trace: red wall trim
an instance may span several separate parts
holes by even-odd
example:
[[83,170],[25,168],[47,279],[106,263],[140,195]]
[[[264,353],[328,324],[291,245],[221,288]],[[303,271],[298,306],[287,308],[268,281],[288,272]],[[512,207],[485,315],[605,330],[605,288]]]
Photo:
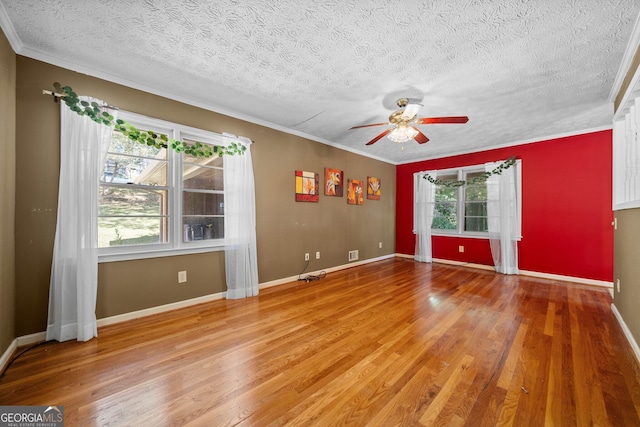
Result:
[[[596,132],[554,139],[546,141],[469,154],[400,165],[396,169],[396,253],[414,254],[415,238],[412,232],[413,216],[413,173],[421,171],[461,167],[502,160],[515,155],[522,160],[522,239],[519,243],[519,268],[524,270],[612,282],[613,278],[612,179],[612,130],[605,130]],[[433,236],[433,258],[492,265],[488,240],[467,238]],[[457,248],[465,245],[465,251],[461,254]]]

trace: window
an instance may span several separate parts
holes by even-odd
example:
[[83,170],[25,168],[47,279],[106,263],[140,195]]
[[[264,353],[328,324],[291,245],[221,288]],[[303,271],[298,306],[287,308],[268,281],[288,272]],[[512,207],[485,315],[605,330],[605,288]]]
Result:
[[[170,150],[151,147],[130,140],[115,130],[106,157],[100,183],[98,221],[98,244],[101,261],[129,259],[189,252],[199,252],[216,248],[222,249],[224,242],[224,197],[223,158],[215,156],[208,158],[195,157]],[[120,111],[118,116],[142,130],[151,130],[169,138],[191,143],[199,142],[204,144],[221,145],[223,141],[221,135]]]
[[466,184],[463,189],[465,196],[465,214],[464,230],[471,232],[488,232],[487,209],[487,188],[486,181],[482,178],[483,172],[464,172]]
[[[462,168],[437,171],[437,179],[444,181],[465,181],[466,185],[456,186],[436,185],[432,229],[434,235],[464,235],[472,237],[487,237],[488,229],[487,198],[487,186],[485,181],[482,177],[484,173],[484,165],[478,165]],[[518,176],[518,183],[520,183],[519,172],[519,165],[516,165],[516,172]],[[518,204],[521,204],[520,189],[518,185]],[[520,207],[517,212],[521,212]]]
[[[198,158],[187,155],[182,155],[182,213],[183,241],[187,242],[199,240],[220,239],[224,237],[224,210],[223,161],[222,157]],[[186,141],[193,144],[198,141],[188,140]]]
[[[436,188],[434,212],[434,216],[432,224],[432,229],[449,230],[457,230],[458,196],[459,191],[457,187],[449,187],[442,185]],[[453,175],[446,175],[438,178],[445,181],[457,181],[457,174]]]

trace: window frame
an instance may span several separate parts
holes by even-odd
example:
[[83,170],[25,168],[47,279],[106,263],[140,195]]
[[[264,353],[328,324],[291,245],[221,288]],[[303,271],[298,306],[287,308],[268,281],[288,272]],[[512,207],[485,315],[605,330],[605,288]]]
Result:
[[[183,160],[183,154],[167,148],[167,185],[169,221],[167,233],[169,242],[163,243],[106,247],[98,248],[98,262],[110,262],[209,252],[225,250],[226,238],[183,242],[182,212],[183,208],[183,182],[182,178]],[[217,133],[163,120],[125,111],[118,111],[118,117],[134,125],[142,130],[167,131],[167,136],[172,139],[179,140],[187,139],[220,146],[227,145],[222,135]],[[224,225],[226,230],[227,218],[224,214]],[[215,190],[219,194],[225,194],[224,190]]]
[[[431,236],[455,237],[459,237],[485,239],[489,239],[489,232],[467,231],[464,230],[465,222],[466,185],[458,187],[457,210],[457,228],[454,230],[450,230],[431,228]],[[449,175],[457,175],[457,180],[466,180],[467,174],[481,172],[485,172],[485,168],[484,164],[436,170],[434,171],[436,178]],[[522,196],[521,161],[519,158],[514,166],[516,169],[516,189],[517,207],[519,226],[519,230],[522,230]],[[420,177],[426,172],[419,172]],[[522,234],[517,238],[521,241]]]

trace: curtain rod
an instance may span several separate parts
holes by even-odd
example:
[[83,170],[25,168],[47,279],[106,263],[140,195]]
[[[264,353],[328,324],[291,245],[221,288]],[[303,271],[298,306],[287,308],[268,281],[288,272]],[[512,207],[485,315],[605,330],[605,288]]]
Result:
[[[229,133],[224,132],[222,133],[218,133],[218,135],[225,135],[229,137],[234,138],[249,145],[255,143],[251,139],[246,137],[234,135]],[[68,95],[64,94],[55,92],[48,90],[43,89],[42,92],[43,95],[53,96],[56,103],[62,98],[64,98]],[[106,104],[102,104],[101,107],[116,110],[120,108]]]
[[[44,95],[53,96],[54,98],[54,102],[58,102],[60,98],[64,98],[68,95],[65,94],[53,92],[49,90],[44,90],[43,88],[42,93]],[[119,108],[111,105],[105,104],[104,104],[99,107],[115,110],[119,110]]]

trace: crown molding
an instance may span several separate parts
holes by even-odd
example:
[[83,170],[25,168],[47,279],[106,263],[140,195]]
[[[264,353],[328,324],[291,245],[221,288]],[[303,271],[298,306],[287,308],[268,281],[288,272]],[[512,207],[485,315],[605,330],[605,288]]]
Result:
[[545,136],[533,139],[523,140],[487,147],[482,147],[482,148],[456,152],[449,154],[439,156],[427,157],[421,159],[417,159],[401,163],[396,163],[396,165],[401,165],[414,163],[418,162],[445,158],[477,153],[529,144],[574,136],[598,132],[612,129],[612,125],[603,126],[579,130],[553,135]]
[[613,103],[622,86],[625,77],[628,72],[635,54],[640,44],[640,13],[639,13],[630,37],[618,71],[610,92],[608,100],[609,102]]
[[11,22],[4,6],[0,1],[0,26],[15,53],[20,53],[23,48],[23,44],[19,38],[14,26]]

